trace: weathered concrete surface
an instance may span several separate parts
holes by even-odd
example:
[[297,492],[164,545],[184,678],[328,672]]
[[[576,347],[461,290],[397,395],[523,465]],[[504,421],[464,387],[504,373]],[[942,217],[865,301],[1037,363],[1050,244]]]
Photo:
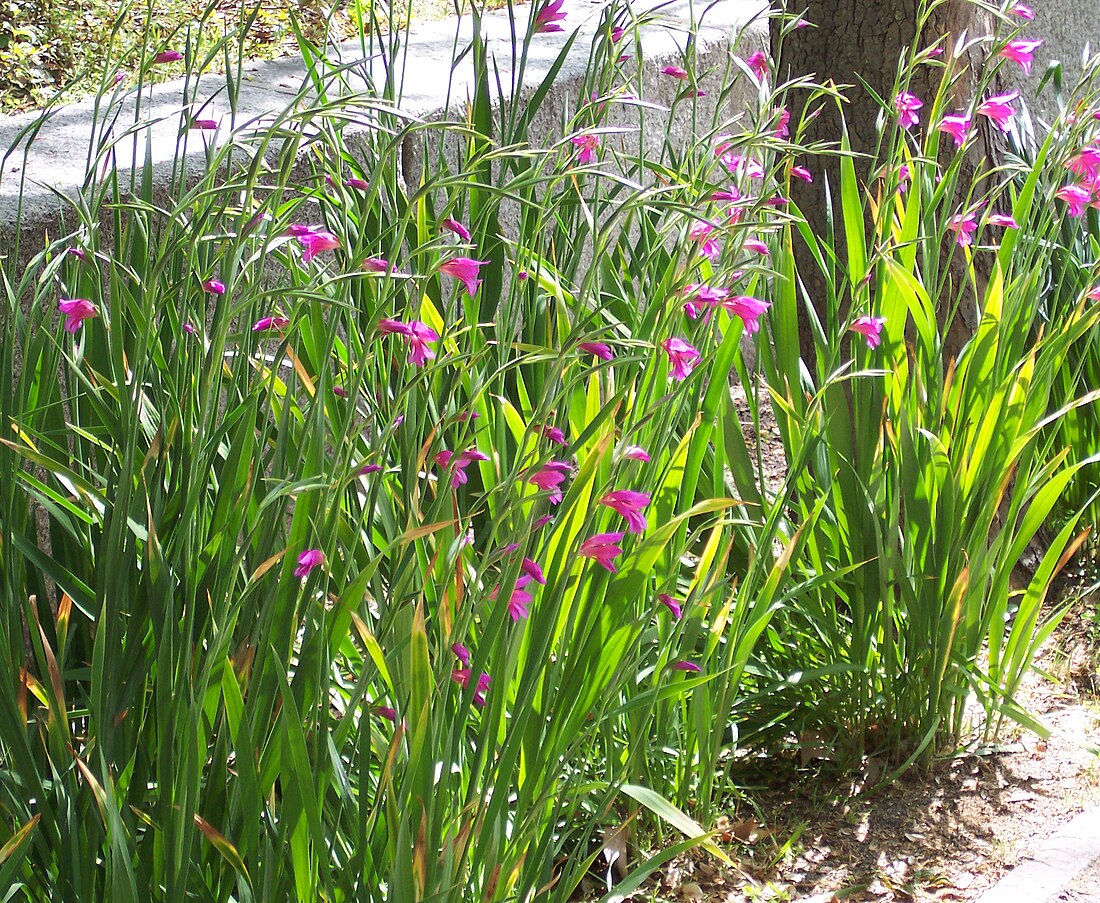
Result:
[[[132,171],[131,161],[152,160],[155,185],[164,193],[179,174],[173,171],[177,142],[187,141],[186,165],[192,176],[203,169],[205,141],[225,141],[233,128],[263,124],[289,105],[306,82],[306,72],[296,58],[248,65],[239,92],[236,115],[229,116],[224,76],[206,76],[198,85],[179,80],[146,89],[138,99],[133,91],[121,90],[108,109],[97,112],[92,99],[60,109],[30,135],[36,116],[0,117],[0,149],[9,151],[0,174],[0,254],[10,253],[18,236],[18,255],[7,263],[17,272],[42,248],[47,234],[53,239],[74,227],[75,216],[58,194],[74,198],[86,180],[90,150],[108,134],[117,142],[115,152],[122,174]],[[766,0],[721,0],[708,4],[700,0],[639,0],[634,7],[640,12],[660,5],[660,23],[644,27],[640,36],[644,50],[643,92],[647,102],[669,106],[684,84],[659,73],[662,66],[679,59],[690,35],[694,38],[699,73],[724,67],[733,38],[742,57],[767,45]],[[403,112],[431,120],[464,103],[473,89],[473,68],[468,56],[452,73],[454,50],[470,41],[471,25],[469,18],[457,23],[454,19],[418,26],[410,37],[408,52],[397,63],[404,87],[398,104]],[[546,103],[546,124],[560,122],[560,113],[574,103],[586,69],[591,38],[598,25],[603,2],[573,5],[566,25],[581,31]],[[502,79],[511,80],[511,26],[505,12],[486,15],[482,23]],[[567,34],[537,35],[523,80],[527,91],[542,80],[567,38]],[[383,79],[382,59],[364,59],[361,45],[356,40],[333,49],[335,58],[368,74],[377,83]],[[725,99],[731,112],[745,108],[757,91],[747,78],[742,78],[742,90]],[[185,130],[189,118],[214,118],[223,124],[218,134]],[[689,133],[692,118],[688,113],[668,124],[674,140]],[[344,136],[351,143],[370,128],[369,115],[345,128]],[[709,118],[717,92],[700,100],[699,114]]]
[[1037,97],[1036,92],[1043,74],[1052,60],[1061,61],[1063,68],[1063,87],[1067,93],[1082,75],[1084,55],[1087,47],[1093,56],[1100,51],[1100,0],[1035,0],[1030,4],[1036,14],[1033,22],[1020,20],[1022,38],[1043,40],[1043,46],[1037,50],[1031,76],[1026,76],[1018,65],[1007,61],[1002,72],[1009,87],[1019,90],[1028,108],[1045,117],[1056,111],[1053,92],[1048,84]]
[[1076,898],[1082,900],[1100,899],[1100,888],[1075,885],[1075,878],[1099,873],[1097,867],[1100,862],[1100,808],[1082,813],[1044,842],[1037,838],[1038,848],[1031,858],[1019,865],[979,899],[977,903],[1043,903],[1057,898],[1065,889],[1088,891],[1090,895]]

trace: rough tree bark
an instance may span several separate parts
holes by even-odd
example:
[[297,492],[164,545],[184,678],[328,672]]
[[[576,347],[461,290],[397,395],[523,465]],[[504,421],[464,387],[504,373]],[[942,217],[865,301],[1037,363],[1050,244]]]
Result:
[[[785,0],[788,13],[801,13],[814,26],[791,30],[782,38],[782,52],[776,77],[780,83],[793,77],[813,76],[816,83],[854,86],[845,91],[844,117],[853,151],[866,153],[874,151],[880,106],[860,82],[860,77],[884,100],[890,101],[901,52],[917,39],[917,22],[922,0]],[[921,46],[931,45],[940,35],[948,35],[945,57],[949,57],[956,38],[966,30],[972,35],[990,29],[992,23],[987,14],[967,0],[948,0],[935,9],[921,38]],[[816,234],[823,234],[826,213],[824,183],[826,176],[834,194],[834,208],[839,208],[839,162],[837,156],[821,155],[806,162],[815,173],[814,185],[793,184],[790,192]],[[834,103],[824,103],[820,115],[810,123],[804,135],[806,142],[837,142],[841,133],[839,114]],[[921,122],[927,127],[928,108],[945,70],[937,66],[921,66],[909,90],[926,100]],[[805,247],[796,247],[796,265],[816,307],[824,291],[822,281]],[[779,58],[781,20],[774,18],[771,24],[772,57]],[[799,121],[806,95],[790,97],[792,124]],[[803,359],[813,361],[813,341],[808,329],[802,329]],[[861,184],[871,175],[868,161],[856,158],[856,174]],[[969,79],[962,79],[957,86],[962,107]],[[985,141],[978,141],[978,158],[986,154]],[[843,241],[837,210],[838,240]],[[784,0],[773,0],[773,6],[782,7]],[[978,59],[957,61],[962,63],[981,63]]]

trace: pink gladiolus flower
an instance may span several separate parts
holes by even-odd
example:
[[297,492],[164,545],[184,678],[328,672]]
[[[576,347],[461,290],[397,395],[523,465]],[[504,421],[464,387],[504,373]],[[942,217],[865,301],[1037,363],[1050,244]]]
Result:
[[468,483],[468,477],[465,470],[470,464],[476,461],[485,461],[489,460],[488,456],[476,450],[468,450],[459,454],[455,461],[455,467],[452,479],[452,488]]
[[541,425],[536,430],[537,434],[548,439],[552,442],[561,445],[567,444],[565,438],[564,432],[560,428],[549,425]]
[[546,579],[544,573],[539,565],[533,560],[529,558],[523,558],[521,562],[520,568],[522,572],[535,582],[541,585],[546,585]]
[[467,228],[460,222],[452,218],[446,218],[442,224],[442,228],[448,230],[457,235],[464,241],[469,242],[471,239],[471,234]]
[[302,262],[308,263],[320,253],[341,247],[339,240],[333,233],[325,231],[309,231],[295,236],[303,248]]
[[766,175],[761,163],[753,158],[737,154],[731,154],[721,150],[720,159],[732,175],[743,174],[751,179],[762,179]]
[[211,119],[193,119],[190,125],[190,129],[201,130],[216,130],[219,124],[217,120]]
[[369,188],[369,182],[363,179],[355,177],[344,179],[343,184],[346,187],[361,191],[367,191]]
[[789,138],[789,124],[791,116],[790,111],[785,107],[780,110],[779,118],[776,130],[776,136],[781,139]]
[[397,716],[395,708],[384,706],[376,706],[374,709],[375,714],[388,720],[396,724]]
[[1009,9],[1010,13],[1028,21],[1033,21],[1035,17],[1034,13],[1031,7],[1022,2],[1015,2]]
[[468,649],[465,645],[457,642],[451,645],[451,650],[462,663],[463,665],[468,667],[470,663],[470,653]]
[[1008,42],[999,55],[1020,64],[1026,74],[1030,74],[1034,53],[1042,44],[1043,40],[1033,40],[1017,39]]
[[334,386],[332,390],[334,395],[340,398],[348,398],[348,391],[341,386]]
[[380,472],[383,468],[381,465],[373,463],[361,465],[356,474],[360,476],[365,476],[376,472]]
[[564,28],[558,23],[568,17],[566,13],[560,11],[564,0],[550,0],[535,16],[534,33],[549,33],[562,32]]
[[1018,228],[1018,224],[1012,216],[1001,214],[990,214],[987,219],[987,223],[992,226],[1010,228],[1014,229]]
[[533,525],[533,530],[537,530],[553,520],[553,515],[545,515],[538,518]]
[[683,68],[673,65],[667,65],[661,69],[662,74],[681,80],[687,80],[689,77],[689,73]]
[[683,380],[690,374],[701,357],[700,353],[687,342],[677,337],[672,337],[662,342],[661,346],[667,354],[672,367],[671,378],[677,380]]
[[961,147],[965,142],[969,135],[971,127],[971,121],[969,117],[964,114],[945,116],[938,127],[939,130],[948,134],[953,138],[956,147]]
[[999,130],[1007,131],[1009,123],[1015,114],[1012,102],[1019,97],[1019,91],[1013,91],[990,97],[977,108],[977,113],[988,117]]
[[269,331],[274,330],[278,331],[286,328],[290,322],[288,318],[280,316],[268,316],[256,321],[252,328],[253,332]]
[[301,553],[298,557],[298,565],[293,573],[295,577],[304,578],[308,577],[311,571],[323,563],[324,559],[323,552],[319,549],[310,549]]
[[[485,695],[490,687],[491,679],[488,674],[483,672],[479,677],[473,697],[474,704],[483,707],[486,702]],[[451,675],[451,679],[465,689],[468,685],[471,674],[468,668],[460,668],[453,671]]]
[[647,522],[642,510],[650,504],[650,496],[644,493],[628,490],[618,490],[609,493],[599,500],[599,504],[605,505],[620,514],[627,522],[629,531],[638,534],[644,532],[647,527]]
[[702,670],[700,666],[692,662],[685,660],[680,660],[670,665],[670,669],[678,671],[698,673]]
[[760,328],[759,318],[769,309],[771,303],[749,296],[733,296],[722,301],[720,306],[731,315],[739,317],[743,322],[745,331],[750,334],[758,332]]
[[[508,611],[513,621],[517,622],[522,619],[528,617],[529,613],[527,606],[533,601],[533,597],[524,589],[531,581],[531,577],[525,574],[517,579],[507,605]],[[495,602],[499,596],[500,586],[496,585],[490,593],[489,598]]]
[[746,64],[755,77],[759,82],[763,82],[767,76],[769,71],[768,55],[762,51],[756,51],[745,60]]
[[723,189],[712,192],[708,199],[715,202],[736,202],[741,200],[742,196],[735,186],[728,190]]
[[790,169],[790,175],[807,183],[813,183],[813,177],[811,173],[807,168],[799,166],[792,166]]
[[972,237],[977,229],[976,215],[972,210],[963,214],[959,214],[953,217],[948,226],[950,230],[956,232],[957,237],[956,240],[958,245],[963,246],[968,246],[972,244]]
[[625,534],[621,532],[598,533],[583,541],[578,550],[579,556],[591,558],[596,561],[606,569],[613,573],[618,572],[613,563],[613,559],[623,554],[623,550],[618,544],[623,538]]
[[651,457],[643,447],[636,445],[628,445],[623,447],[621,454],[623,458],[645,462],[651,462]]
[[466,257],[456,257],[440,264],[440,271],[447,275],[459,280],[464,284],[470,297],[475,295],[482,280],[477,278],[481,266],[489,262],[476,260]]
[[701,221],[693,224],[688,231],[689,238],[700,246],[700,253],[709,258],[717,256],[720,252],[720,245],[717,240],[710,237],[715,227],[710,223]]
[[365,271],[380,273],[384,273],[388,272],[390,265],[388,261],[383,258],[376,257],[365,259],[362,264],[362,269]]
[[625,33],[625,29],[621,26],[615,26],[611,29],[610,36],[611,43],[618,43]]
[[83,262],[87,262],[87,254],[83,249],[76,247],[68,247],[65,253],[76,257]]
[[418,366],[424,366],[428,360],[436,357],[435,351],[428,347],[429,343],[439,342],[440,337],[435,331],[420,321],[413,321],[408,324],[408,332],[405,337],[410,349],[408,362]]
[[392,334],[409,335],[409,327],[403,322],[391,319],[383,319],[379,321],[377,328],[379,332],[385,335]]
[[202,287],[207,293],[219,295],[223,295],[226,289],[225,284],[216,279],[209,279],[202,283]]
[[747,250],[765,256],[769,256],[769,250],[767,245],[762,241],[758,239],[746,239],[743,243],[743,247]]
[[192,336],[196,335],[196,328],[190,323],[188,322],[183,324],[182,328],[185,333]]
[[582,342],[577,345],[580,350],[593,355],[605,361],[610,361],[614,358],[614,354],[610,346],[606,343],[594,342]]
[[550,492],[549,498],[550,504],[557,504],[562,501],[563,495],[560,487],[572,470],[571,466],[568,462],[550,461],[545,464],[537,471],[529,476],[527,481],[542,490]]
[[1093,147],[1086,147],[1064,164],[1072,172],[1080,177],[1094,181],[1100,173],[1100,149]]
[[905,130],[919,123],[919,110],[925,105],[916,95],[906,91],[902,91],[894,98],[894,105],[898,115],[898,123]]
[[580,148],[576,159],[578,164],[585,165],[594,162],[600,142],[599,136],[594,134],[587,134],[575,136],[570,139],[572,144]]
[[1100,301],[1100,284],[1086,293],[1086,296],[1089,300]]
[[97,309],[93,303],[84,299],[59,299],[58,310],[65,315],[64,329],[70,333],[75,334],[80,328],[84,320],[98,316]]
[[682,607],[679,601],[667,593],[661,593],[658,597],[658,601],[669,609],[675,619],[678,620],[682,618]]
[[173,50],[167,50],[159,53],[153,58],[152,63],[155,64],[160,64],[177,61],[183,59],[183,55],[181,52]]
[[885,321],[885,317],[868,316],[864,315],[857,318],[848,329],[864,336],[868,347],[874,350],[881,342],[881,332]]
[[1055,192],[1056,197],[1066,202],[1069,206],[1069,213],[1071,217],[1079,217],[1083,215],[1085,206],[1091,201],[1091,192],[1082,185],[1067,185]]

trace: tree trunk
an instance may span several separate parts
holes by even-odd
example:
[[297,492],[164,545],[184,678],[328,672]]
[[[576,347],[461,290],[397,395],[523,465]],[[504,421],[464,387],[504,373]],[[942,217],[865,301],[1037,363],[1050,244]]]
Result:
[[[878,119],[884,111],[862,84],[860,78],[887,103],[891,102],[901,54],[917,39],[918,15],[924,5],[920,0],[786,0],[789,12],[807,6],[805,17],[812,26],[790,30],[780,41],[781,19],[771,20],[772,57],[778,60],[777,82],[811,75],[816,83],[852,86],[845,89],[844,118],[853,152],[868,154],[875,152]],[[825,234],[826,210],[824,186],[826,178],[832,193],[838,250],[845,260],[839,192],[839,158],[834,155],[813,156],[805,163],[815,174],[814,184],[793,183],[790,192],[816,235]],[[948,0],[935,10],[919,42],[927,47],[942,35],[948,35],[943,59],[949,59],[956,39],[965,29],[972,35],[990,29],[991,19],[968,0]],[[835,104],[816,102],[823,108],[802,134],[804,143],[823,142],[838,143],[841,132],[840,116]],[[796,268],[820,316],[823,309],[824,281],[806,248],[796,241]],[[920,127],[930,127],[926,117],[945,69],[938,66],[919,66],[908,89],[925,101]],[[789,94],[792,127],[799,121],[807,92]],[[814,359],[813,338],[809,328],[800,329],[803,358],[811,365]],[[863,185],[871,175],[871,160],[855,158],[857,180]],[[964,93],[971,85],[972,79],[961,79],[957,87]],[[977,141],[978,157],[985,157],[984,141]],[[959,107],[964,106],[965,96],[960,96]]]

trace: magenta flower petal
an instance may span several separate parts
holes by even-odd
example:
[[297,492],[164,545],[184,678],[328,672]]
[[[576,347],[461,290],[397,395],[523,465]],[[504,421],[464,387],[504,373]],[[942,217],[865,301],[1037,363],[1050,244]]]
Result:
[[457,642],[451,645],[451,650],[455,655],[464,665],[468,667],[470,662],[470,653],[468,649],[465,645]]
[[685,660],[681,660],[671,664],[669,667],[673,670],[687,672],[697,673],[702,671],[700,666],[692,662]]
[[1014,2],[1010,8],[1009,12],[1027,21],[1033,21],[1035,17],[1034,12],[1030,6],[1022,2]]
[[1071,217],[1079,217],[1083,215],[1085,207],[1090,203],[1092,195],[1089,189],[1081,185],[1068,185],[1055,192],[1055,196],[1069,205],[1069,213]]
[[481,281],[478,277],[480,267],[490,261],[481,261],[466,257],[456,257],[440,264],[440,271],[447,275],[459,280],[464,284],[470,297],[476,294]]
[[1018,224],[1012,216],[1001,214],[990,214],[987,219],[987,223],[992,226],[1016,229],[1019,228]]
[[468,229],[460,222],[452,218],[446,218],[441,224],[443,228],[459,236],[464,241],[469,242],[472,236]]
[[956,147],[961,147],[965,142],[970,134],[971,126],[971,119],[964,114],[958,114],[945,116],[938,127],[939,131],[947,133],[953,138]]
[[756,51],[745,60],[746,64],[755,77],[759,82],[763,82],[767,76],[769,71],[769,62],[767,54],[763,51]]
[[225,284],[216,279],[209,279],[202,283],[204,291],[211,294],[222,295],[225,293],[226,289]]
[[636,445],[627,445],[623,447],[621,454],[623,458],[645,462],[650,462],[651,458],[643,447]]
[[623,538],[625,534],[621,532],[595,534],[582,542],[578,550],[578,554],[583,557],[592,558],[609,571],[613,573],[617,572],[613,562],[615,558],[623,554],[623,550],[618,544]]
[[606,343],[592,342],[583,342],[578,344],[578,348],[587,353],[592,354],[606,361],[610,361],[614,358],[614,354],[610,346]]
[[368,181],[355,177],[344,179],[343,186],[351,188],[360,191],[367,191],[370,187]]
[[324,560],[323,552],[319,549],[310,549],[301,553],[298,557],[298,565],[294,571],[294,576],[300,578],[306,578],[314,569],[322,564]]
[[520,565],[521,571],[535,582],[541,585],[546,585],[546,579],[543,571],[539,565],[533,559],[527,558],[523,558]]
[[567,14],[561,11],[564,0],[551,0],[535,14],[534,33],[549,33],[562,32],[563,28],[559,23],[567,18]]
[[1019,97],[1019,92],[1014,90],[1003,94],[991,96],[977,108],[977,113],[985,116],[990,119],[997,128],[1003,131],[1007,131],[1010,122],[1016,113],[1011,103]]
[[309,231],[295,236],[304,249],[302,257],[303,262],[309,262],[320,253],[341,247],[339,240],[333,233],[325,231]]
[[560,487],[572,470],[571,466],[567,462],[555,461],[549,461],[527,478],[527,482],[531,483],[541,490],[550,492],[549,501],[553,504],[561,503],[563,496]]
[[906,91],[902,91],[894,98],[894,105],[898,115],[898,123],[905,130],[919,123],[919,111],[925,104],[915,95]]
[[953,217],[948,224],[948,228],[956,233],[957,237],[956,241],[961,246],[968,246],[972,244],[972,236],[977,230],[976,214],[972,211],[963,214],[959,214]]
[[672,337],[662,342],[661,346],[669,357],[669,361],[672,368],[670,375],[672,379],[679,380],[686,379],[701,358],[700,354],[695,348],[685,341],[677,337]]
[[742,320],[746,332],[750,334],[758,332],[760,328],[759,318],[770,308],[771,304],[751,296],[732,296],[721,301],[719,305],[732,316],[736,316]]
[[628,490],[617,490],[607,494],[599,500],[599,504],[605,505],[620,514],[627,522],[629,531],[636,534],[641,534],[647,529],[646,517],[641,512],[649,505],[651,500],[650,496],[644,493]]
[[881,332],[885,321],[885,317],[868,316],[864,315],[857,318],[848,329],[852,331],[863,335],[869,348],[874,349],[881,343]]
[[689,73],[681,67],[673,65],[667,65],[660,70],[662,74],[666,75],[679,80],[687,80],[689,77]]
[[96,317],[98,312],[94,304],[86,299],[59,299],[58,309],[65,317],[64,329],[70,333],[75,334],[80,328],[84,320]]
[[177,61],[183,59],[183,53],[175,50],[167,50],[159,53],[153,58],[152,63],[155,64],[162,64]]
[[596,151],[599,147],[600,143],[599,135],[593,134],[585,134],[576,136],[570,139],[572,144],[579,148],[576,160],[579,165],[586,165],[595,161],[596,157]]
[[1034,51],[1044,44],[1042,40],[1015,39],[1008,42],[999,55],[1020,64],[1026,74],[1030,74]]
[[556,444],[563,445],[567,445],[564,432],[560,428],[549,425],[541,425],[536,428],[535,432],[541,436]]
[[273,330],[278,331],[286,328],[290,322],[288,318],[280,316],[270,316],[259,319],[252,327],[253,332],[269,331]]
[[679,601],[667,593],[661,593],[658,597],[659,602],[667,607],[677,621],[682,618],[682,607]]

